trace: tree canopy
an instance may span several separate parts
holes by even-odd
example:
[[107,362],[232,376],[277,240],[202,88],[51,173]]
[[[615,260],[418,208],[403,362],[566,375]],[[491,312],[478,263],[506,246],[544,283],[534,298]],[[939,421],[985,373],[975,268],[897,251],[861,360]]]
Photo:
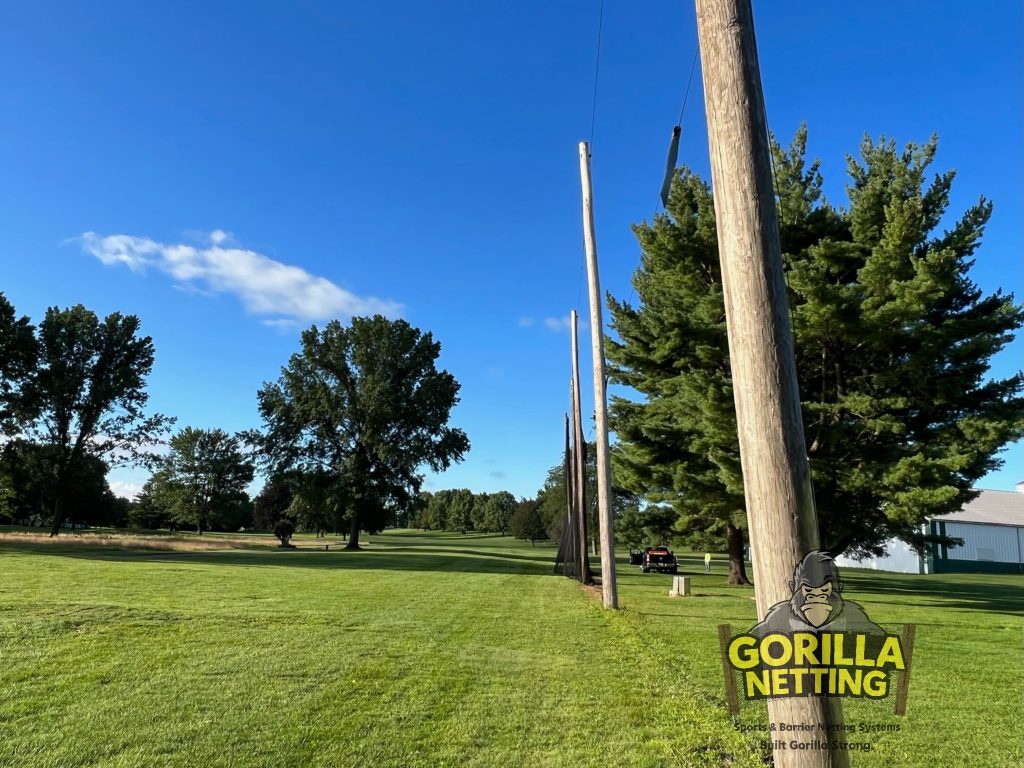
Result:
[[174,421],[160,414],[146,415],[144,409],[149,397],[144,385],[153,365],[154,350],[151,338],[138,336],[139,318],[114,312],[102,320],[83,306],[77,305],[68,309],[50,308],[37,329],[36,356],[32,362],[18,402],[23,417],[20,426],[27,440],[48,449],[45,456],[53,488],[52,536],[58,533],[64,521],[75,477],[82,472],[83,465],[93,459],[103,461],[108,467],[121,462],[150,463],[155,457],[153,449]]
[[[540,516],[544,521],[547,537],[557,542],[561,541],[562,531],[567,515],[567,497],[565,473],[565,462],[553,466],[548,470],[544,484],[537,494],[536,500]],[[585,452],[585,491],[587,526],[588,537],[593,543],[599,537],[596,454],[596,443],[586,443]],[[613,474],[612,501],[612,513],[617,517],[636,505],[638,500],[635,494],[620,483],[618,477]]]
[[2,293],[0,293],[0,436],[15,434],[20,430],[22,420],[27,416],[26,389],[36,368],[38,346],[33,328],[27,315],[18,318],[14,308]]
[[[832,552],[878,553],[892,536],[921,546],[923,518],[956,510],[972,496],[972,483],[999,465],[998,449],[1024,434],[1024,378],[1019,374],[1003,380],[988,377],[989,361],[1024,323],[1024,313],[1009,294],[983,294],[968,274],[993,206],[982,198],[945,229],[953,171],[926,178],[938,142],[897,149],[893,141],[864,139],[859,159],[849,158],[848,208],[835,208],[824,199],[819,163],[806,163],[806,130],[802,128],[787,151],[772,141],[781,236],[802,398],[803,418],[816,495],[822,544]],[[634,228],[643,253],[633,280],[638,305],[609,298],[613,327],[619,338],[607,340],[612,380],[637,390],[642,399],[613,398],[610,417],[620,445],[614,456],[618,481],[652,501],[670,503],[678,515],[677,527],[684,538],[727,540],[733,565],[742,571],[742,537],[746,524],[712,195],[708,184],[687,168],[677,171],[666,213]]]
[[421,467],[441,472],[469,450],[469,440],[461,430],[448,426],[451,409],[458,403],[459,384],[449,372],[435,368],[441,345],[405,321],[376,317],[354,317],[348,327],[334,320],[321,329],[314,326],[301,334],[301,350],[292,356],[277,382],[264,384],[257,396],[266,430],[251,437],[258,442],[268,467],[275,473],[290,470],[327,473],[346,492],[342,494],[351,531],[348,547],[358,548],[359,529],[380,530],[397,509],[410,509],[422,485]]
[[199,534],[211,528],[214,522],[230,516],[233,508],[248,501],[247,487],[254,477],[254,466],[245,454],[239,437],[230,435],[221,429],[201,429],[186,427],[170,439],[170,451],[163,463],[165,474],[162,479],[172,499],[170,506],[172,519],[179,524],[194,526]]

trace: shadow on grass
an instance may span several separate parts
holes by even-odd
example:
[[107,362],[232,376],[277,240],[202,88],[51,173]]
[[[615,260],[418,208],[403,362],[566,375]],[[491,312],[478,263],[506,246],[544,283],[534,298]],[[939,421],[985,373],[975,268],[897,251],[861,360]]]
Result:
[[[440,553],[463,555],[488,558],[494,557],[504,559],[550,563],[554,562],[555,551],[535,554],[523,555],[502,552],[457,548],[453,548],[430,546],[428,551]],[[389,542],[385,545],[388,551],[399,550],[423,550],[422,546],[407,544],[394,544]]]
[[[974,610],[1018,617],[1024,615],[1024,578],[1013,575],[967,574],[954,576],[936,575],[904,575],[869,572],[843,571],[841,575],[854,601],[901,607],[913,606],[923,608]],[[754,591],[749,587],[723,586],[711,588],[724,590],[707,594],[708,597],[754,597]],[[643,585],[650,575],[634,578],[621,570],[620,584]],[[681,570],[682,575],[700,576],[705,574],[687,574]],[[693,598],[704,596],[694,593]],[[676,614],[661,614],[668,617]]]
[[526,575],[554,575],[554,552],[549,556],[529,556],[503,552],[454,549],[426,546],[393,548],[389,545],[373,546],[360,551],[345,550],[340,546],[329,551],[310,549],[287,549],[194,551],[160,551],[69,548],[58,545],[33,545],[7,542],[0,546],[0,551],[108,562],[202,564],[244,567],[289,567],[313,569],[423,571],[521,574]]
[[869,575],[844,573],[843,577],[849,587],[860,593],[869,601],[875,594],[903,598],[901,605],[912,603],[915,597],[928,598],[929,602],[923,605],[945,608],[970,609],[1001,613],[1017,616],[1024,615],[1024,578],[1011,576],[966,575],[962,577],[953,577],[930,575],[913,575],[902,577],[891,575],[873,574]]

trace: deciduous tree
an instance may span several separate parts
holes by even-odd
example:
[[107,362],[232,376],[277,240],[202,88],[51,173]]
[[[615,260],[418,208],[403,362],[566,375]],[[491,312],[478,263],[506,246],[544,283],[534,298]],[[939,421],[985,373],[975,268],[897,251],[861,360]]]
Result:
[[38,352],[34,329],[26,315],[18,318],[14,308],[2,293],[0,293],[0,435],[12,435],[18,432],[31,411],[25,396],[27,388],[36,369]]
[[93,312],[79,305],[64,310],[50,307],[38,330],[38,356],[27,405],[34,417],[25,432],[33,442],[50,447],[54,493],[52,536],[58,533],[64,521],[73,478],[90,456],[111,464],[126,462],[147,463],[155,458],[152,450],[174,421],[164,415],[146,415],[144,409],[149,397],[144,385],[153,365],[154,352],[151,338],[138,336],[139,318],[112,313],[101,321]]
[[534,547],[536,541],[548,538],[544,519],[541,513],[540,506],[536,499],[528,500],[524,499],[517,504],[510,526],[513,536],[520,539],[530,540]]
[[272,471],[296,470],[326,472],[347,489],[345,496],[351,533],[347,547],[358,549],[359,530],[382,530],[393,510],[407,507],[422,485],[421,467],[442,471],[468,451],[470,441],[462,431],[448,425],[451,410],[458,401],[459,384],[449,372],[435,368],[441,345],[403,320],[392,320],[379,316],[353,318],[349,327],[333,320],[321,330],[314,326],[301,334],[301,351],[292,356],[277,382],[265,384],[257,395],[266,430],[256,438]]
[[245,489],[254,477],[254,466],[244,452],[241,439],[220,429],[202,429],[187,427],[170,439],[170,452],[164,462],[166,477],[165,481],[175,492],[173,515],[176,522],[196,527],[199,535],[223,518],[237,516],[236,505],[249,500]]

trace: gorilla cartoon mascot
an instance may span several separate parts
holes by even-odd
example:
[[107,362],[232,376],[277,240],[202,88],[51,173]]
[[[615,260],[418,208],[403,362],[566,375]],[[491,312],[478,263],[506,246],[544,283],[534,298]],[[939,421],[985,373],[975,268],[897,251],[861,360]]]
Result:
[[779,603],[771,607],[764,619],[750,630],[748,634],[761,638],[772,633],[815,632],[857,632],[880,635],[884,635],[885,631],[869,619],[863,608],[857,604],[842,597],[843,584],[839,577],[838,570],[831,555],[823,550],[815,550],[808,553],[796,567],[790,586],[793,595],[789,601]]

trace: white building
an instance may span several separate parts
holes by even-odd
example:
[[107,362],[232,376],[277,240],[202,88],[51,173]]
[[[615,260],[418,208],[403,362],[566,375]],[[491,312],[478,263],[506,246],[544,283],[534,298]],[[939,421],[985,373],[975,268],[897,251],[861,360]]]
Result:
[[887,542],[887,556],[857,560],[843,555],[835,560],[837,565],[905,573],[1024,573],[1024,482],[1016,484],[1017,491],[981,490],[978,496],[957,512],[929,519],[925,526],[926,532],[962,539],[964,545],[955,547],[932,544],[922,556],[904,542],[894,539]]

